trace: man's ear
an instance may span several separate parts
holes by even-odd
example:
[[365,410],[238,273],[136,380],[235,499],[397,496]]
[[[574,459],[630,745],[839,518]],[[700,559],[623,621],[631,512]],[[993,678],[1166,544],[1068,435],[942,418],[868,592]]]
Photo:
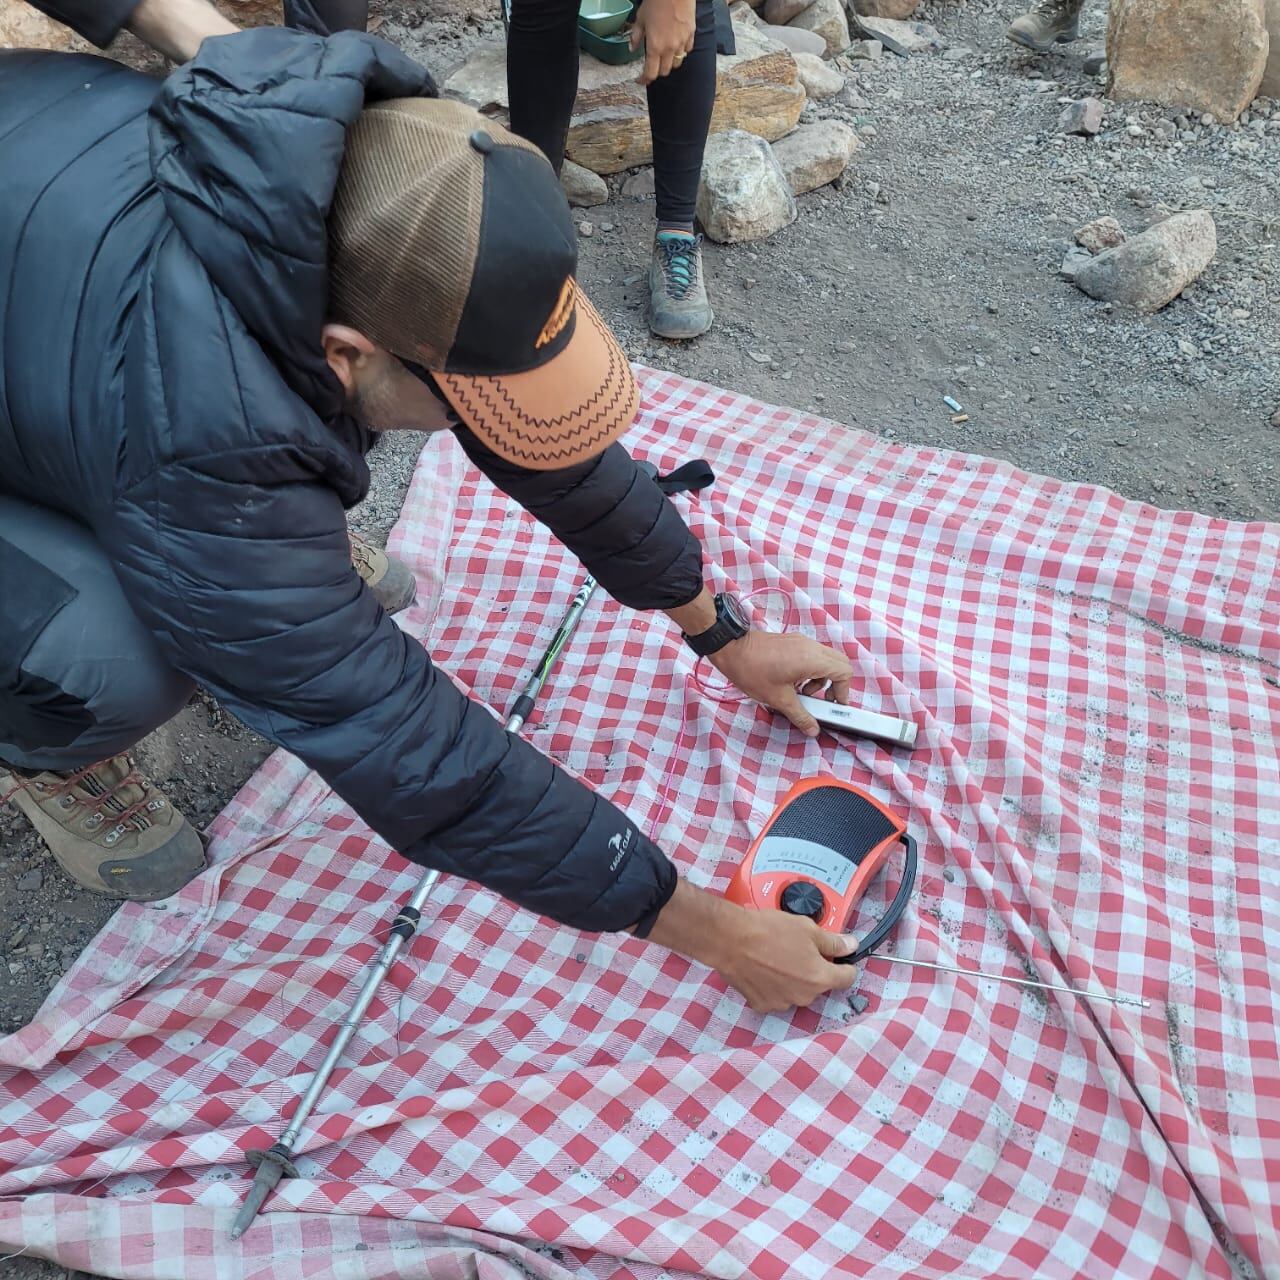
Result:
[[326,324],[322,331],[322,344],[326,360],[349,396],[355,391],[361,370],[367,366],[377,350],[374,343],[357,330],[341,324]]

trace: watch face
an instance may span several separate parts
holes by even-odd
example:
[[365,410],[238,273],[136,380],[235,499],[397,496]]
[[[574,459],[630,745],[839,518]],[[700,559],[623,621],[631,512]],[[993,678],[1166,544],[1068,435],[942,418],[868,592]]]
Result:
[[724,592],[719,599],[726,618],[744,631],[749,630],[749,621],[743,608],[736,596]]

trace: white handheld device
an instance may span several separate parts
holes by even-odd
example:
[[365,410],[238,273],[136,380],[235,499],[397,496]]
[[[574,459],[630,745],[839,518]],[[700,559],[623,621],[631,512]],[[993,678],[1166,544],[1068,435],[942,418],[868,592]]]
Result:
[[803,708],[822,724],[832,729],[878,740],[890,745],[911,748],[915,746],[918,728],[914,722],[806,695],[799,695]]

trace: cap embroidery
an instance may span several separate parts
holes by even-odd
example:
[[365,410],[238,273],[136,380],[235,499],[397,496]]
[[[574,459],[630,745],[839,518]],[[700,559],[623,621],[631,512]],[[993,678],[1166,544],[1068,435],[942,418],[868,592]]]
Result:
[[570,277],[565,281],[554,308],[536,341],[535,348],[540,349],[554,341],[564,330],[573,314],[575,295],[574,279]]

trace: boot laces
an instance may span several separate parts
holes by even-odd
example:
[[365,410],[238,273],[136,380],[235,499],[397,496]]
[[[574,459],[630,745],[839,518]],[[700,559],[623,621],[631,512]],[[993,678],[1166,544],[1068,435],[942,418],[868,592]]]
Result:
[[[116,823],[108,838],[112,844],[130,826],[139,831],[147,830],[152,824],[148,815],[164,808],[164,801],[158,798],[148,799],[148,788],[131,756],[126,756],[127,769],[116,782],[104,782],[97,772],[112,763],[114,758],[89,765],[82,769],[63,776],[55,783],[44,783],[26,779],[22,785],[24,789],[33,789],[46,797],[60,799],[62,808],[82,807],[88,814],[87,825],[96,827],[109,816]],[[120,797],[131,787],[136,787],[141,797],[131,803]]]
[[658,238],[658,246],[663,256],[662,269],[666,290],[675,299],[683,301],[698,282],[698,250],[702,237],[671,236],[663,237]]

